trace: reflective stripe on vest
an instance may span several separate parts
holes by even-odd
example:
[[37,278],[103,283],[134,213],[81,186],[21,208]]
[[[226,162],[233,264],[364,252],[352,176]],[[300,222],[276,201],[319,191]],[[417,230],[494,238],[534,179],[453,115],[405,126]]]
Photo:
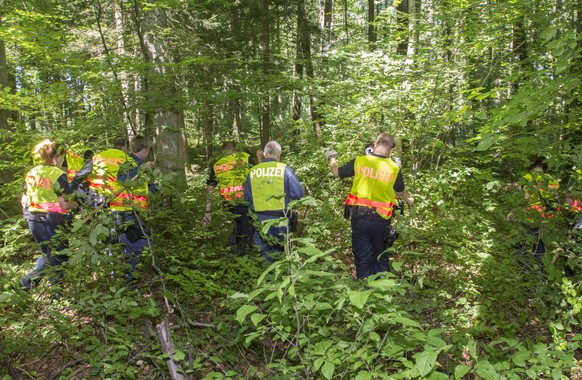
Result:
[[34,168],[28,173],[25,180],[26,184],[26,192],[29,202],[29,211],[34,212],[43,212],[66,213],[67,211],[61,208],[58,199],[58,193],[59,187],[58,178],[65,173],[58,167],[41,165]]
[[85,162],[84,158],[79,154],[71,150],[67,150],[66,154],[67,168],[67,174],[69,182],[72,181],[77,172],[82,168]]
[[249,173],[253,199],[254,212],[273,211],[285,210],[285,197],[284,178],[286,169],[286,165],[282,163],[274,161],[264,162],[253,167]]
[[[548,209],[552,208],[547,206],[554,204],[557,191],[559,187],[559,182],[553,179],[549,174],[538,172],[525,174],[524,178],[528,181],[527,188],[530,194],[528,209],[537,211],[541,217],[549,219],[555,217],[555,212]],[[560,211],[559,207],[555,208]]]
[[393,187],[397,177],[399,169],[398,165],[388,158],[384,158],[371,155],[366,155],[357,157],[354,164],[355,177],[352,186],[351,192],[346,200],[346,204],[364,206],[375,208],[378,214],[388,220],[392,215],[396,195]]
[[226,200],[231,200],[234,198],[240,198],[243,196],[245,180],[250,170],[249,161],[250,154],[243,152],[237,152],[223,157],[216,162],[213,167],[217,178],[221,196]]
[[121,150],[112,148],[96,154],[93,157],[93,175],[90,181],[90,187],[105,196],[110,197],[119,192],[114,198],[110,200],[110,206],[113,211],[128,211],[132,209],[131,200],[126,190],[119,191],[124,188],[117,178],[120,167],[126,162],[133,166],[138,166],[131,157]]
[[394,202],[381,202],[373,201],[356,197],[352,194],[349,194],[346,200],[346,205],[356,205],[367,206],[373,208],[375,208],[377,212],[381,215],[386,216],[384,217],[389,218],[393,215],[393,210]]

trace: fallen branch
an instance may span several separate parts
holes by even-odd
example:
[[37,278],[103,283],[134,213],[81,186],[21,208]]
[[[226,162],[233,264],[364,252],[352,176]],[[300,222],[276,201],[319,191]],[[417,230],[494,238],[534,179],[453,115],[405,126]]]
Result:
[[171,336],[169,327],[166,320],[164,320],[156,326],[157,331],[163,353],[169,356],[166,361],[170,375],[173,380],[188,380],[192,377],[182,374],[183,370],[181,369],[180,365],[175,363],[173,357],[175,353],[174,345]]

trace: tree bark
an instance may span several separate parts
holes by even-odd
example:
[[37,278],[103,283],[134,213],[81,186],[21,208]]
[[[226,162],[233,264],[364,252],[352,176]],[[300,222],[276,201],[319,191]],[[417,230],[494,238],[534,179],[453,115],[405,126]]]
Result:
[[[0,146],[5,147],[13,141],[10,133],[12,130],[11,120],[15,120],[18,116],[16,112],[14,112],[9,109],[0,109],[0,130],[4,137],[0,137]],[[4,40],[0,40],[0,91],[4,91],[4,89],[9,88],[12,93],[15,88],[15,83],[11,83],[11,77],[9,74],[8,65]],[[0,180],[3,184],[7,184],[15,180],[15,172],[11,168],[15,166],[8,164],[12,161],[12,157],[7,153],[8,149],[3,149],[0,153],[0,161],[6,169],[0,170]],[[2,26],[2,18],[0,14],[0,26]]]
[[317,100],[313,93],[313,88],[314,72],[311,49],[311,37],[310,24],[306,14],[305,5],[304,0],[299,0],[298,5],[298,24],[300,44],[302,52],[301,56],[303,59],[305,66],[305,73],[309,81],[308,86],[308,90],[310,105],[310,111],[315,138],[319,138],[322,133],[322,121],[317,109]]
[[[134,126],[138,125],[132,120],[132,117],[128,111],[129,101],[129,80],[127,72],[123,71],[119,71],[119,78],[121,95],[121,99],[123,107],[123,119],[126,125],[126,129],[130,131],[137,130]],[[126,55],[126,52],[124,40],[124,27],[122,11],[122,7],[118,0],[113,1],[113,11],[116,39],[117,55],[122,57]]]
[[333,8],[334,2],[333,0],[325,0],[324,9],[323,25],[322,27],[323,31],[322,35],[321,52],[325,54],[329,49],[331,44],[332,38],[333,13]]
[[374,50],[377,39],[376,28],[374,23],[375,21],[375,0],[368,0],[368,41],[370,50]]
[[[181,190],[186,186],[185,169],[187,144],[183,140],[185,135],[183,132],[185,128],[183,110],[179,93],[175,86],[176,78],[170,63],[166,42],[160,33],[166,29],[168,24],[165,10],[154,6],[144,14],[144,23],[143,46],[147,49],[144,53],[147,57],[146,62],[150,62],[149,69],[145,72],[149,86],[146,95],[147,101],[146,110],[152,131],[146,128],[145,135],[153,135],[156,143],[155,158],[159,169],[164,173],[172,173],[176,175],[176,182]],[[156,5],[155,1],[149,4]]]
[[408,38],[409,12],[409,0],[402,0],[397,7],[397,27],[399,42],[398,41],[397,53],[404,56],[407,55],[408,49],[409,38]]
[[[270,9],[269,11],[270,0],[263,0],[262,3],[263,12],[262,29],[263,64],[263,74],[266,82],[269,82],[270,64]],[[261,127],[261,143],[264,147],[270,140],[270,104],[269,87],[268,85],[263,88],[265,94],[263,98]]]

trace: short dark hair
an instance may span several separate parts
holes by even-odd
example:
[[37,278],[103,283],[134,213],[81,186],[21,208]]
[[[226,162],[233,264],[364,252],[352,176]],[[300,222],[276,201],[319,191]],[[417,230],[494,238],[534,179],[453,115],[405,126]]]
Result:
[[118,137],[114,139],[114,144],[113,144],[116,149],[118,149],[122,150],[128,146],[127,139],[124,137]]
[[375,142],[375,144],[382,145],[386,146],[387,148],[392,149],[396,146],[396,142],[394,137],[391,135],[387,133],[381,133],[377,138]]
[[222,149],[225,150],[236,150],[236,144],[232,141],[225,141],[222,145]]
[[528,170],[532,170],[537,167],[541,168],[543,171],[547,171],[548,167],[545,157],[541,156],[530,156],[528,159],[530,163],[529,167],[528,165]]
[[151,146],[150,142],[143,136],[141,135],[137,135],[133,138],[132,145],[132,152],[136,153],[144,149],[150,148]]

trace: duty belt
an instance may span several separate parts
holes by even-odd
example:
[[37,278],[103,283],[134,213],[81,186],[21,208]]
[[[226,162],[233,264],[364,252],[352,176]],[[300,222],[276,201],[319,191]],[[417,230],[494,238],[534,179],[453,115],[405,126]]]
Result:
[[47,214],[45,213],[30,213],[27,218],[29,221],[40,222],[46,222],[47,220]]

